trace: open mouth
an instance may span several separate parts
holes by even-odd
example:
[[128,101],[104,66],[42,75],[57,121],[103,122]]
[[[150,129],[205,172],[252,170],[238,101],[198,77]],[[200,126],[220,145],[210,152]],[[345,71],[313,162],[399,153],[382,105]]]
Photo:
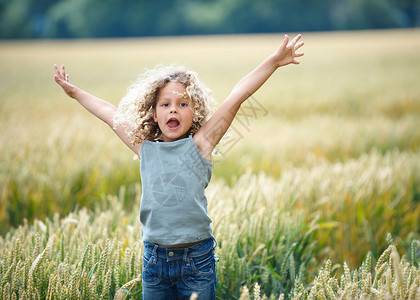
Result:
[[166,124],[167,127],[171,130],[175,130],[179,128],[180,124],[180,123],[177,119],[173,118],[171,118]]

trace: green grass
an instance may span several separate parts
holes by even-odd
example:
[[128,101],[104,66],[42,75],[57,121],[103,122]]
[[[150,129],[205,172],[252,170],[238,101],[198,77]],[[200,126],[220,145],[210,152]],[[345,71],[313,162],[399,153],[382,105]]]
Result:
[[[296,277],[305,284],[313,282],[327,258],[356,270],[370,252],[374,262],[388,246],[386,235],[390,234],[402,255],[409,249],[411,241],[419,239],[420,199],[420,42],[418,30],[322,33],[303,34],[305,42],[302,64],[281,69],[244,105],[233,126],[230,140],[238,143],[219,146],[224,156],[215,158],[213,179],[207,191],[215,235],[220,245],[219,294],[231,298],[239,297],[241,287],[259,283],[267,296],[292,291]],[[52,79],[54,63],[66,65],[72,82],[94,94],[116,104],[139,73],[159,63],[177,62],[193,68],[213,91],[217,101],[221,102],[238,80],[274,50],[282,39],[282,35],[224,36],[106,40],[47,41],[0,41],[0,131],[0,219],[1,249],[9,249],[24,232],[28,237],[20,247],[27,255],[16,260],[13,269],[22,280],[24,264],[32,264],[49,242],[53,243],[46,255],[51,263],[60,254],[61,259],[44,267],[44,282],[37,282],[42,295],[46,295],[49,282],[65,265],[83,279],[78,255],[90,244],[98,257],[92,259],[98,261],[108,238],[116,248],[119,243],[122,252],[112,254],[120,263],[119,270],[125,270],[123,248],[135,249],[138,260],[141,250],[138,222],[139,194],[139,161],[132,161],[132,154],[106,126],[91,116],[72,100],[66,97]],[[74,232],[79,225],[71,225],[66,233],[59,225],[74,217],[80,223],[85,208],[89,225],[96,233]],[[107,195],[117,195],[120,207],[106,233],[98,233],[101,216],[112,215],[115,205]],[[138,274],[125,272],[117,281],[111,281],[110,295]],[[3,277],[13,263],[6,250],[1,255]],[[62,237],[69,240],[71,235],[78,246],[67,246],[59,249]],[[56,233],[47,235],[39,225],[49,223]],[[42,246],[34,252],[36,234]],[[10,278],[5,276],[1,287],[3,291]],[[97,294],[103,293],[103,286],[97,286]],[[26,221],[25,229],[15,229]],[[17,284],[10,282],[10,289]]]

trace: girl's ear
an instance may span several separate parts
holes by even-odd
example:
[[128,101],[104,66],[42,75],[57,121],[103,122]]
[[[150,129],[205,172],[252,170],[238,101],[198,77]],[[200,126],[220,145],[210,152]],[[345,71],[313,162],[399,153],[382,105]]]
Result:
[[153,118],[156,123],[158,123],[157,114],[157,112],[155,108],[152,109]]

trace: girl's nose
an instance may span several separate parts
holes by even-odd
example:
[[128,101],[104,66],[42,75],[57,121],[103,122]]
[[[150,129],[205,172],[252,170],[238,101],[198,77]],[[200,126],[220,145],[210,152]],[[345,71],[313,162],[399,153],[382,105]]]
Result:
[[177,113],[177,106],[175,105],[171,105],[170,109],[170,113]]

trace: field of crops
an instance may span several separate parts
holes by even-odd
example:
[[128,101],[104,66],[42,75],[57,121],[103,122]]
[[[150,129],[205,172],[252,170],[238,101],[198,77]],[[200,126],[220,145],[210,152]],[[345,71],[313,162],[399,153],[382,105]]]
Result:
[[[281,69],[243,106],[224,145],[220,145],[221,156],[215,157],[212,182],[206,191],[217,244],[218,299],[256,299],[260,297],[294,299],[322,299],[380,297],[387,299],[420,299],[420,30],[303,33],[305,57],[301,58],[302,64]],[[53,80],[53,63],[65,64],[72,82],[91,93],[116,104],[139,73],[160,63],[181,63],[193,68],[212,90],[217,101],[222,102],[236,82],[276,48],[282,39],[281,35],[222,36],[107,40],[39,41],[0,41],[0,298],[7,299],[138,299],[141,292],[142,245],[138,215],[140,200],[139,162],[108,128],[63,94]]]

